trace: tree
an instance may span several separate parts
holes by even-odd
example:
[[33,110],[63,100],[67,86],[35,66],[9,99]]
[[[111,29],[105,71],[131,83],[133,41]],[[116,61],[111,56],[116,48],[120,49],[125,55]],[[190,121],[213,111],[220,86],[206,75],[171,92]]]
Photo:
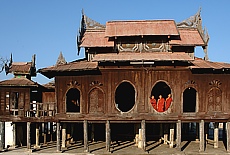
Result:
[[6,68],[4,67],[8,67],[7,64],[10,60],[6,58],[0,57],[0,73]]

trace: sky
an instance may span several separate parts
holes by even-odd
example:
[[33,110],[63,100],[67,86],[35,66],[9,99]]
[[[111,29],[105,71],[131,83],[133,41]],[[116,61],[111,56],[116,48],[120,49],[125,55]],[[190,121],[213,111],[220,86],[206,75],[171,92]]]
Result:
[[[76,38],[80,25],[82,8],[88,17],[104,25],[107,21],[114,20],[143,20],[166,19],[173,19],[177,22],[182,21],[197,13],[200,7],[201,9],[202,25],[207,28],[210,37],[208,49],[208,55],[210,61],[230,63],[229,50],[230,41],[229,39],[230,33],[229,29],[230,21],[230,0],[223,0],[219,1],[215,0],[113,0],[115,1],[109,0],[0,0],[0,57],[9,58],[12,52],[14,62],[30,62],[33,54],[36,54],[36,68],[38,69],[51,66],[55,64],[61,51],[67,62],[70,62],[85,56],[83,52],[77,55]],[[51,80],[38,73],[37,77],[33,78],[32,80],[42,84],[49,82]],[[201,47],[197,47],[195,53],[196,57],[204,57]],[[5,75],[5,71],[0,74],[0,81],[12,78],[12,75]]]

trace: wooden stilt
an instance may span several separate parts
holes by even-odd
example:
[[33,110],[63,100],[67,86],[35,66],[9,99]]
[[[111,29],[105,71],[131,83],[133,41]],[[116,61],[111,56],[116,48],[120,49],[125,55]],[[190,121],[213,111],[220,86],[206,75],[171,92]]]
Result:
[[57,138],[57,142],[56,140],[57,146],[57,152],[60,152],[61,151],[60,138],[60,124],[61,123],[57,122],[56,127],[56,132],[57,136],[56,134]]
[[200,140],[200,144],[199,151],[201,152],[205,151],[205,141],[204,137],[205,139],[204,134],[204,120],[201,120],[200,125],[199,123],[200,127],[199,125],[200,131],[199,129],[200,133],[200,136],[199,134]]
[[84,124],[83,122],[84,128],[84,150],[85,152],[89,152],[88,141],[88,125],[87,120],[84,120]]
[[62,132],[62,149],[65,149],[66,147],[66,123],[63,123]]
[[177,135],[176,133],[177,138],[176,141],[177,139],[176,146],[177,150],[180,150],[181,152],[181,120],[178,120],[177,123]]
[[110,123],[107,119],[106,124],[106,151],[109,152],[110,152],[111,136],[110,133],[111,135],[110,124]]
[[53,139],[53,122],[50,122],[50,140],[52,143]]
[[145,120],[142,120],[141,124],[142,132],[142,148],[145,152],[146,150],[146,125]]
[[226,145],[227,149],[227,152],[230,152],[230,122],[227,122],[226,125],[226,135],[227,147]]
[[30,152],[31,148],[30,132],[30,128],[31,122],[27,122],[27,148]]
[[217,123],[215,123],[214,134],[214,148],[218,148],[218,145],[219,141],[218,143],[219,139],[219,135],[218,137],[219,131],[219,127],[218,129],[219,124]]
[[39,146],[39,123],[36,123],[36,142],[35,147],[38,148]]
[[13,123],[13,146],[11,147],[15,148],[16,146],[16,123]]
[[170,129],[170,135],[169,142],[170,140],[169,147],[172,148],[173,148],[174,142],[174,129]]
[[4,150],[5,146],[5,122],[0,122],[0,151],[3,150]]

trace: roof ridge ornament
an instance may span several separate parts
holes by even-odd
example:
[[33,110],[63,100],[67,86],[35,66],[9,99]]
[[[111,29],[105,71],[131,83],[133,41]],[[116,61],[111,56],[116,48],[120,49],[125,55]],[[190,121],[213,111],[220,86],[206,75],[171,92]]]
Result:
[[62,65],[62,64],[66,64],[67,63],[61,51],[60,53],[55,66]]
[[188,18],[178,23],[177,24],[178,27],[187,28],[202,28],[202,21],[200,13],[201,13],[201,6],[198,11],[195,15],[191,16]]

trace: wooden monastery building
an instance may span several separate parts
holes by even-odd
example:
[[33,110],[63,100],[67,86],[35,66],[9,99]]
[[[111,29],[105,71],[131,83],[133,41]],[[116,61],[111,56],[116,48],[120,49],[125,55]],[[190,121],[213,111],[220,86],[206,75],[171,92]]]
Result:
[[[56,141],[57,151],[61,151],[76,141],[82,141],[85,152],[90,152],[89,145],[90,141],[104,141],[107,152],[112,152],[112,145],[118,141],[134,140],[139,148],[145,150],[147,141],[154,140],[159,140],[172,147],[181,148],[181,142],[187,139],[199,141],[199,151],[204,151],[206,141],[212,141],[215,148],[218,148],[218,140],[226,141],[226,151],[230,151],[230,95],[229,91],[230,83],[230,64],[208,61],[208,46],[209,36],[206,30],[202,28],[202,21],[199,10],[195,15],[177,24],[174,20],[142,20],[120,21],[109,21],[103,25],[89,18],[83,13],[77,43],[80,52],[85,52],[85,58],[67,63],[61,53],[55,66],[38,69],[38,72],[49,78],[54,78],[54,82],[46,85],[41,85],[31,80],[32,75],[36,77],[35,56],[31,62],[23,63],[11,62],[5,66],[6,72],[14,74],[14,78],[0,82],[0,129],[4,130],[4,122],[12,122],[13,130],[13,146],[26,145],[30,149],[48,141]],[[198,46],[202,47],[205,57],[200,59],[195,56],[195,50]],[[211,125],[214,129],[214,136],[210,138],[209,131]],[[219,129],[223,130],[223,136],[218,138]],[[2,149],[5,141],[2,140],[0,146]],[[6,139],[2,133],[1,139]]]

